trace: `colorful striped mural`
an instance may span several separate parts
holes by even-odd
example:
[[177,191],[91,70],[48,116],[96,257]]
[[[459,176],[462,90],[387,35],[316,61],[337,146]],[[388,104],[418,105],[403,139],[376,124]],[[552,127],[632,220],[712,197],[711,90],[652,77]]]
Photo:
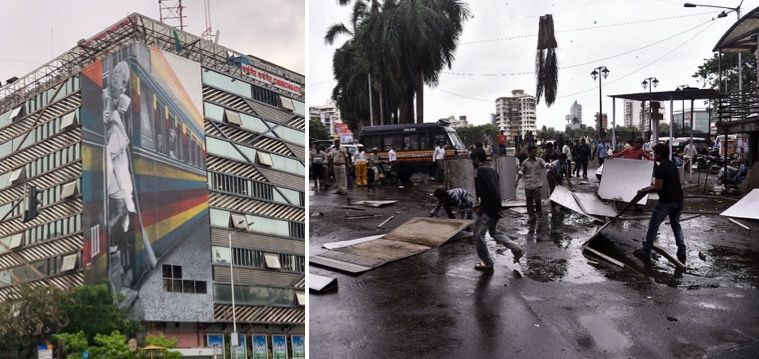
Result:
[[[84,262],[87,267],[85,281],[89,283],[99,283],[107,280],[115,291],[125,296],[139,292],[144,280],[154,271],[160,271],[162,260],[179,246],[201,246],[195,252],[210,258],[210,246],[196,242],[194,238],[210,236],[208,205],[207,175],[205,169],[205,142],[203,125],[200,64],[139,44],[125,47],[86,68],[81,74],[82,102],[82,127],[83,195],[84,205],[83,226],[85,235]],[[92,248],[102,248],[98,253],[92,253]],[[99,246],[93,246],[94,241],[99,241]]]

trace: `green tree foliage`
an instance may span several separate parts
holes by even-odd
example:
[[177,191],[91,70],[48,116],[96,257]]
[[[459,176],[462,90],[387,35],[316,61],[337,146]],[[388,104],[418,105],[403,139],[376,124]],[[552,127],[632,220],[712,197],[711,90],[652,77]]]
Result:
[[66,324],[67,318],[62,311],[59,304],[69,301],[63,292],[53,287],[40,286],[33,288],[26,285],[18,286],[19,292],[18,300],[0,302],[0,352],[8,358],[29,358],[34,356],[37,345],[44,343],[52,338],[52,334],[61,330]]
[[[139,328],[139,323],[129,320],[126,311],[120,309],[114,304],[112,296],[106,283],[100,285],[84,286],[73,289],[69,295],[70,300],[61,303],[61,308],[64,315],[68,320],[68,324],[61,330],[68,333],[84,332],[89,341],[93,340],[98,333],[110,333],[117,330],[122,331],[130,336],[134,336]],[[97,313],[97,320],[92,320],[93,313]]]
[[497,135],[500,133],[499,129],[497,126],[490,124],[486,124],[482,125],[476,125],[478,126],[469,125],[462,127],[457,128],[457,132],[460,138],[465,145],[468,146],[472,145],[476,140],[480,140],[486,135],[495,140]]
[[68,333],[53,334],[53,336],[56,341],[58,347],[65,347],[65,351],[68,355],[67,358],[81,358],[81,353],[88,350],[89,344],[86,335],[82,330],[74,334]]
[[[714,54],[714,56],[704,60],[704,64],[698,66],[698,70],[691,76],[707,88],[718,89],[719,83],[719,71],[720,67],[718,54]],[[722,54],[722,67],[723,84],[722,91],[727,92],[738,91],[738,58],[737,54]],[[757,87],[756,58],[752,53],[742,53],[743,75],[743,89],[751,89]]]
[[327,140],[331,138],[328,130],[321,122],[317,120],[311,119],[309,122],[309,134],[310,138],[318,140]]
[[[458,39],[463,29],[463,24],[470,16],[469,8],[460,0],[372,0],[369,4],[361,0],[340,0],[341,5],[354,4],[350,26],[339,24],[331,26],[325,37],[326,43],[332,43],[338,34],[352,37],[335,51],[333,58],[333,71],[338,84],[333,91],[332,97],[336,100],[343,119],[355,130],[369,123],[369,99],[371,96],[374,112],[374,123],[379,124],[424,122],[424,86],[437,86],[439,73],[446,66],[451,67]],[[371,91],[368,84],[370,74],[372,78]]]
[[91,358],[102,358],[125,359],[130,359],[135,356],[129,351],[126,337],[118,331],[114,331],[110,334],[99,334],[95,335],[94,340],[95,345],[88,348]]

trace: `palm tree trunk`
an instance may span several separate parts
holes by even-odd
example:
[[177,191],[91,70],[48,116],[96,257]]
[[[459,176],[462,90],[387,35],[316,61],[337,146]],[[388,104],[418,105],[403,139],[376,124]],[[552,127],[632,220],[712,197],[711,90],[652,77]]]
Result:
[[421,72],[420,74],[419,72],[417,80],[415,84],[416,88],[415,90],[416,94],[416,123],[424,123],[423,117],[424,95],[424,83]]
[[376,83],[378,83],[379,101],[379,106],[380,118],[379,125],[384,125],[385,117],[385,106],[384,102],[385,93],[383,83],[381,79]]

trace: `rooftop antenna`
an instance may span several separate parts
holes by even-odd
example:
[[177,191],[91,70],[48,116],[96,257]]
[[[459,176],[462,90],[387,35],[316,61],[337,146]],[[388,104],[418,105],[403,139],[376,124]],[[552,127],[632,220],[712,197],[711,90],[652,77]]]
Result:
[[213,32],[211,24],[210,7],[210,0],[204,0],[205,27],[204,31],[201,33],[201,37],[209,41],[214,42],[218,42],[218,31],[215,33]]
[[158,0],[159,5],[160,17],[160,22],[177,28],[184,31],[184,18],[187,17],[183,15],[183,11],[184,7],[181,0]]

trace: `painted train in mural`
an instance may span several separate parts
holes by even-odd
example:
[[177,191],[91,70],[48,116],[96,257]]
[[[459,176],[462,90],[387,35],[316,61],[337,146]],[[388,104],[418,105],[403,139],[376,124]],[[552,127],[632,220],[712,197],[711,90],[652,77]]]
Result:
[[140,44],[132,44],[89,66],[82,72],[83,186],[92,189],[85,192],[83,224],[85,229],[84,263],[88,266],[86,281],[90,283],[102,282],[106,277],[115,291],[129,296],[139,290],[143,277],[180,243],[190,241],[197,234],[208,236],[209,230],[203,120],[201,109],[202,97],[199,64],[175,56]]

